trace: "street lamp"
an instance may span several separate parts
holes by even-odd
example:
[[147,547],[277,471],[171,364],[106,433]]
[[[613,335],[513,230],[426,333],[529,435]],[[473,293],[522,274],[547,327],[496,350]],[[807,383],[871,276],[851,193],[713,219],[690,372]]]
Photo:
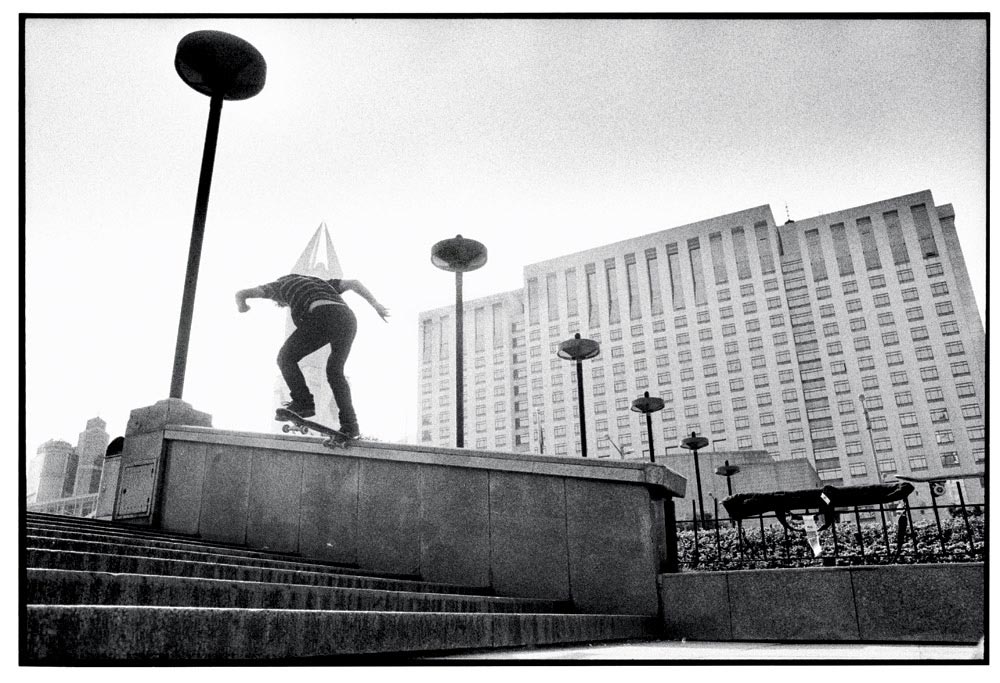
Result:
[[877,483],[882,483],[882,478],[879,467],[877,454],[872,433],[872,428],[868,410],[867,408],[865,395],[862,392],[859,397],[866,423],[870,444],[871,445],[876,478]]
[[732,490],[731,477],[740,472],[739,466],[731,465],[727,459],[724,465],[716,468],[715,473],[718,475],[726,477],[728,495],[732,497],[733,493]]
[[681,447],[692,451],[694,457],[699,509],[702,524],[704,524],[705,516],[703,504],[702,489],[700,475],[700,470],[698,456],[698,450],[708,445],[710,441],[704,437],[698,437],[695,432],[692,432],[690,437],[685,438],[681,442]]
[[651,418],[652,413],[663,409],[665,404],[664,399],[657,397],[650,397],[649,391],[645,391],[643,397],[637,398],[632,404],[631,411],[645,414],[646,418],[647,433],[649,445],[650,461],[655,463],[655,454]]
[[432,264],[443,270],[455,273],[456,301],[455,307],[456,325],[456,418],[457,422],[456,445],[460,448],[464,447],[464,398],[463,375],[463,325],[462,276],[464,272],[475,270],[483,266],[487,260],[487,249],[481,242],[461,237],[460,233],[454,238],[441,241],[432,246],[431,258]]
[[179,42],[175,58],[175,69],[182,80],[193,89],[210,97],[210,107],[199,180],[176,345],[170,393],[170,398],[181,399],[185,377],[187,356],[203,239],[223,100],[243,100],[258,94],[265,85],[266,63],[260,52],[249,43],[239,37],[219,31],[197,31],[187,35]]
[[581,451],[582,457],[587,457],[587,444],[585,422],[582,361],[596,357],[600,352],[600,347],[598,342],[594,340],[581,338],[580,334],[576,333],[573,339],[567,340],[560,343],[557,353],[559,358],[576,362],[576,369],[578,390],[579,418],[581,441]]

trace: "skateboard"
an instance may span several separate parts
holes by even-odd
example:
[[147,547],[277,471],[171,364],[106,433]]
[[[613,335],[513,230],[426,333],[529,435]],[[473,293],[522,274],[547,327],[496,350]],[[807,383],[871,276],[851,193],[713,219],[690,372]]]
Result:
[[276,417],[280,420],[290,423],[282,425],[282,432],[287,433],[294,431],[299,431],[304,434],[310,430],[328,436],[323,445],[330,448],[342,447],[347,448],[351,441],[357,440],[340,431],[302,417],[286,408],[279,408],[276,412]]

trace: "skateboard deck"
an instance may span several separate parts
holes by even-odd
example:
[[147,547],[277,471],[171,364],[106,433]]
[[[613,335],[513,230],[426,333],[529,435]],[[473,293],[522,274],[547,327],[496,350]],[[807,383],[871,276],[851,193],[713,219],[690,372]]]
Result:
[[332,448],[342,447],[347,448],[354,438],[338,430],[302,417],[286,408],[279,408],[276,412],[276,417],[284,422],[291,423],[282,425],[282,431],[286,433],[296,430],[304,434],[309,430],[326,435],[327,438],[322,445]]

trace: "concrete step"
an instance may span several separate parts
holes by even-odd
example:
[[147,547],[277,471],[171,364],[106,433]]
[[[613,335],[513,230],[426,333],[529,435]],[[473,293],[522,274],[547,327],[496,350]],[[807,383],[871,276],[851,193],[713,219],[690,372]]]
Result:
[[325,567],[323,572],[291,568],[275,568],[223,563],[146,557],[141,555],[127,555],[30,548],[25,550],[25,567],[30,568],[137,574],[151,574],[232,580],[352,588],[474,595],[485,595],[491,592],[488,588],[337,573]]
[[296,610],[171,607],[27,605],[25,656],[27,663],[57,665],[122,661],[225,662],[318,663],[323,659],[354,655],[384,655],[414,652],[435,652],[651,638],[659,637],[656,618],[627,615],[452,613],[424,612]]
[[[298,554],[275,551],[252,550],[242,546],[181,535],[159,533],[155,534],[147,533],[140,529],[125,529],[118,527],[111,527],[98,529],[88,526],[55,524],[45,521],[41,522],[30,522],[25,525],[25,533],[32,536],[86,540],[103,540],[144,546],[167,547],[200,551],[222,552],[226,554],[304,562],[340,568],[357,568],[356,565],[303,556]],[[410,575],[392,575],[399,578],[420,578]]]
[[29,531],[25,539],[25,547],[29,549],[60,550],[102,554],[117,554],[186,561],[231,564],[235,565],[336,573],[340,574],[409,580],[419,580],[418,576],[390,575],[374,571],[336,565],[316,563],[303,559],[276,559],[264,553],[249,554],[224,548],[213,548],[209,546],[191,546],[183,544],[165,544],[159,541],[142,543],[142,538],[123,542],[118,539],[104,539],[92,534],[85,538],[67,538],[60,536],[40,536]]
[[366,611],[418,611],[472,613],[569,613],[569,602],[529,599],[332,587],[149,575],[43,569],[30,569],[26,571],[25,602],[29,604],[72,605],[126,605],[212,607],[266,609],[304,609]]

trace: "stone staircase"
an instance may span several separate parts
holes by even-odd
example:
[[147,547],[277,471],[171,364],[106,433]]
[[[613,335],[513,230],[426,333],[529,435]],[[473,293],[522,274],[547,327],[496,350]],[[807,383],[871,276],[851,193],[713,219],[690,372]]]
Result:
[[495,596],[484,588],[427,582],[416,576],[389,575],[287,554],[260,551],[110,522],[27,512],[25,520],[23,602],[27,603],[21,663],[57,665],[110,662],[174,662],[281,663],[316,662],[345,657],[409,657],[426,654],[655,638],[662,632],[658,618],[649,616],[575,613],[568,602]]

